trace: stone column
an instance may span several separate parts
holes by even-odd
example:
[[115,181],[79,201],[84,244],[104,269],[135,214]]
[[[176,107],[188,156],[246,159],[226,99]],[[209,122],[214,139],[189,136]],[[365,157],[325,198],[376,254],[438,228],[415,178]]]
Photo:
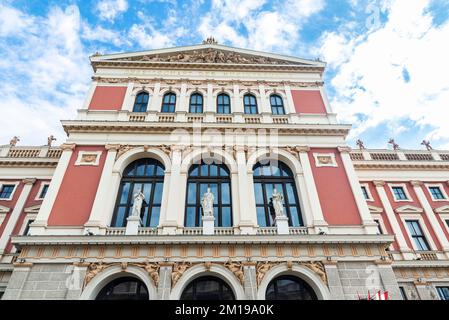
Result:
[[160,300],[169,300],[170,298],[171,288],[171,284],[172,264],[170,263],[162,263],[160,264],[159,275],[158,292],[157,299]]
[[13,272],[7,286],[4,294],[1,300],[19,300],[23,289],[33,265],[32,263],[15,263],[14,266]]
[[68,166],[74,149],[76,145],[74,144],[61,144],[62,153],[57,166],[55,170],[50,184],[46,195],[42,203],[38,214],[35,221],[30,225],[30,235],[42,235],[46,233],[45,229],[47,225],[47,221],[63,180],[66,170]]
[[108,202],[114,200],[110,198],[114,196],[114,194],[111,189],[112,184],[113,172],[113,168],[115,163],[117,152],[121,145],[116,145],[106,145],[107,153],[105,162],[99,183],[89,219],[84,226],[86,233],[87,229],[88,229],[95,234],[100,234],[100,228],[107,227],[104,223],[104,216],[108,214],[105,211]]
[[423,182],[419,181],[412,181],[413,188],[426,214],[439,242],[440,242],[443,252],[444,250],[448,259],[449,257],[449,242],[435,214],[422,189]]
[[328,231],[328,225],[324,218],[321,206],[311,167],[308,155],[310,148],[308,147],[298,147],[297,149],[299,156],[300,162],[303,170],[304,180],[306,185],[306,189],[305,191],[308,197],[311,208],[313,219],[313,224],[315,228],[315,232],[319,234],[320,230],[327,233]]
[[246,155],[244,146],[235,146],[234,148],[236,157],[238,176],[238,199],[233,199],[234,201],[239,200],[239,207],[240,217],[239,226],[241,234],[254,234],[257,232],[256,227],[258,225],[254,195],[252,173],[247,172]]
[[380,198],[382,204],[385,210],[386,214],[391,226],[395,236],[397,243],[398,241],[399,248],[405,259],[413,259],[414,256],[405,239],[392,207],[389,201],[384,188],[385,182],[383,181],[373,181]]
[[376,261],[377,268],[379,275],[381,281],[383,285],[384,291],[388,291],[389,296],[389,300],[402,300],[402,296],[393,270],[391,265],[391,261]]
[[352,150],[348,147],[339,147],[338,149],[340,153],[347,177],[351,187],[362,222],[366,233],[369,234],[377,234],[377,225],[374,221],[370,212],[367,204],[364,198],[360,184],[351,160],[349,153]]
[[322,262],[325,268],[327,278],[328,286],[331,296],[332,301],[333,300],[340,300],[344,299],[344,293],[338,269],[338,265],[337,261],[328,261],[326,260]]
[[182,146],[172,146],[172,162],[170,183],[169,190],[173,191],[176,190],[176,192],[169,192],[167,204],[166,219],[160,225],[164,234],[176,234],[178,227],[182,227],[181,221],[184,221],[185,200],[187,177],[187,172],[181,172],[182,155],[182,151],[186,147]]
[[257,286],[256,267],[256,263],[252,262],[244,262],[243,264],[244,278],[244,283],[243,285],[246,298],[246,299],[251,300],[257,300]]
[[234,116],[234,120],[232,121],[239,123],[244,123],[244,119],[243,116],[244,112],[243,101],[240,97],[240,92],[239,85],[234,83],[233,88],[233,95],[232,99],[231,110]]
[[285,110],[287,114],[295,114],[296,112],[295,105],[294,107],[294,102],[292,97],[290,85],[286,84],[285,83],[284,88],[286,97],[285,106],[286,110]]
[[25,179],[21,181],[24,185],[22,191],[19,197],[4,229],[1,235],[0,240],[0,256],[4,253],[7,245],[9,241],[21,213],[29,196],[32,187],[36,180],[37,179]]

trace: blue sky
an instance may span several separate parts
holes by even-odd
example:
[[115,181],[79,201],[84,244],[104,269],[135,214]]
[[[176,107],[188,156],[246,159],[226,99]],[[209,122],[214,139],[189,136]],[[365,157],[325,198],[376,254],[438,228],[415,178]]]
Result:
[[164,0],[118,0],[80,1],[0,0],[0,144],[7,143],[13,135],[19,135],[22,145],[44,144],[48,135],[55,134],[60,144],[66,138],[58,120],[73,118],[83,102],[92,74],[88,56],[97,51],[104,53],[145,50],[183,45],[197,44],[210,35],[214,36],[221,44],[310,58],[319,57],[329,63],[325,77],[328,94],[341,123],[354,124],[348,143],[353,147],[355,139],[361,138],[369,148],[387,148],[387,140],[393,136],[402,148],[420,149],[422,139],[429,139],[435,148],[449,149],[449,45],[449,0],[385,0],[381,1],[355,0],[291,0],[281,1],[247,0],[186,1]]

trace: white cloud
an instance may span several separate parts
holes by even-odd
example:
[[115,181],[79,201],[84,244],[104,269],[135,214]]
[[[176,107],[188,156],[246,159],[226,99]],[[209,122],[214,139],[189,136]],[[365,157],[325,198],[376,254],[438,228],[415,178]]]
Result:
[[[355,124],[351,137],[359,136],[369,129],[373,129],[385,123],[390,128],[399,128],[404,120],[412,120],[420,129],[429,126],[435,128],[425,138],[429,138],[441,145],[449,141],[449,127],[446,122],[449,117],[449,84],[446,77],[449,73],[448,48],[446,44],[449,37],[449,22],[437,27],[432,24],[432,16],[426,10],[429,1],[390,1],[388,8],[388,21],[382,26],[364,36],[354,37],[349,34],[341,34],[334,32],[323,34],[320,45],[320,53],[336,72],[331,82],[336,92],[332,104],[342,122]],[[410,141],[408,146],[417,146],[419,141]],[[408,73],[410,78],[406,80],[405,73]]]
[[74,118],[76,109],[81,107],[84,97],[89,85],[91,72],[88,59],[88,53],[84,50],[79,37],[81,25],[81,20],[78,8],[74,6],[68,6],[65,10],[55,7],[51,9],[46,17],[31,16],[10,7],[7,9],[14,10],[26,21],[33,21],[33,28],[16,29],[13,42],[1,35],[0,39],[0,60],[8,62],[0,65],[0,73],[2,74],[0,108],[0,144],[8,143],[11,136],[16,135],[21,136],[21,144],[31,145],[36,144],[44,144],[48,135],[55,134],[59,142],[63,142],[66,137],[60,124],[60,120]]
[[116,17],[125,12],[128,10],[128,4],[127,0],[102,0],[97,4],[96,9],[98,10],[100,19],[105,20],[113,21]]
[[144,25],[140,25],[136,24],[132,25],[128,33],[128,38],[133,40],[137,42],[139,46],[145,49],[151,49],[168,47],[173,46],[173,37],[169,37],[167,34],[156,30],[151,24],[148,23]]

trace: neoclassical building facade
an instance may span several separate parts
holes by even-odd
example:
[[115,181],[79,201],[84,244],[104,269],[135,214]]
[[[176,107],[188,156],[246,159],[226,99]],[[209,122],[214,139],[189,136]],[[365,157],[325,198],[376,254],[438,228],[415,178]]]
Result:
[[419,150],[368,150],[359,142],[359,149],[352,150],[345,142],[351,126],[338,123],[323,87],[324,62],[223,46],[210,39],[199,45],[121,54],[95,55],[90,58],[94,73],[91,88],[75,119],[61,121],[68,138],[61,146],[53,147],[51,137],[45,147],[21,146],[16,137],[0,148],[0,293],[3,299],[188,299],[254,300],[299,299],[355,299],[379,292],[388,292],[390,299],[449,299],[449,151]]

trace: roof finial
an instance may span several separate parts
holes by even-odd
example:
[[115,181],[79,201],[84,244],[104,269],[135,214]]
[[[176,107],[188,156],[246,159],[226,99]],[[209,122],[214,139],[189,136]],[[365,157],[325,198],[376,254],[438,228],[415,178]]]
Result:
[[202,44],[218,44],[218,42],[211,36],[209,37],[205,40],[203,40]]

